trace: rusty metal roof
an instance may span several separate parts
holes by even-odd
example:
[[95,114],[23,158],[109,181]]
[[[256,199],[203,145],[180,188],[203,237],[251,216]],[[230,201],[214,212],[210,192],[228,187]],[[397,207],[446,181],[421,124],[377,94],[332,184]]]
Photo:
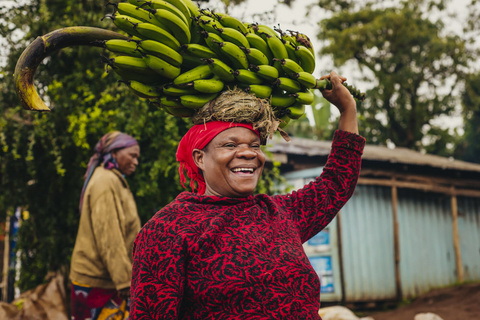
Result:
[[[395,164],[402,164],[424,166],[449,170],[467,171],[480,172],[480,164],[472,163],[429,154],[425,154],[405,148],[400,147],[392,149],[383,146],[371,145],[366,145],[363,156],[364,160],[384,162]],[[292,141],[288,142],[276,136],[273,141],[267,144],[267,150],[274,153],[314,156],[327,156],[330,151],[331,141],[317,141],[308,139],[292,137]]]

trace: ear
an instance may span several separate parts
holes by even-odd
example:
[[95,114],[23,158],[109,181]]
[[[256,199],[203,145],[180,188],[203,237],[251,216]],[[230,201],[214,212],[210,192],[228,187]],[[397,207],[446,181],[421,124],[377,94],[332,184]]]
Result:
[[205,152],[202,150],[198,149],[195,149],[192,151],[192,155],[194,162],[199,169],[203,171],[204,169],[204,158]]

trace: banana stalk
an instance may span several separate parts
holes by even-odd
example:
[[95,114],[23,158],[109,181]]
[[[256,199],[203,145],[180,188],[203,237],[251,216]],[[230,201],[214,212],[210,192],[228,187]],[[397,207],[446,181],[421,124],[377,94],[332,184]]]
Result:
[[14,80],[16,88],[16,92],[24,108],[24,109],[38,111],[50,111],[38,94],[34,86],[33,81],[34,75],[37,68],[44,58],[63,48],[72,46],[83,45],[103,47],[103,40],[118,39],[128,39],[124,35],[111,31],[99,28],[82,26],[75,26],[59,29],[51,32],[45,35],[37,37],[22,53],[17,62],[14,73]]

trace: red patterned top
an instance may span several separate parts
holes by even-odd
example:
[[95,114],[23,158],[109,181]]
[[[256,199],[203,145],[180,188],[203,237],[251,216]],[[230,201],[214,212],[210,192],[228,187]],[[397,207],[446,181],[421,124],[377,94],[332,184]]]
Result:
[[241,198],[229,198],[213,196],[201,196],[188,192],[183,192],[171,203],[158,212],[142,229],[136,239],[133,266],[131,319],[320,319],[318,312],[320,305],[320,282],[301,245],[320,231],[331,221],[353,193],[359,175],[362,153],[365,141],[361,136],[337,130],[332,145],[332,149],[321,176],[298,191],[285,195],[269,196],[262,194]]

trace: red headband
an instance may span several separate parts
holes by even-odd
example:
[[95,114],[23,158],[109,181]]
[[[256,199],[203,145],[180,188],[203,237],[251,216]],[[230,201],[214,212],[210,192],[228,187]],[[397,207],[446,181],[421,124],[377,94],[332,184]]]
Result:
[[184,184],[186,181],[184,170],[186,171],[187,175],[190,179],[190,187],[192,188],[192,192],[195,192],[195,181],[198,185],[198,194],[204,194],[206,189],[205,182],[200,172],[193,159],[193,149],[203,149],[213,139],[220,133],[225,130],[234,127],[244,127],[253,131],[259,136],[259,132],[253,129],[253,125],[249,124],[217,121],[211,121],[204,124],[195,125],[184,135],[179,144],[176,155],[177,160],[180,164],[179,170],[182,186],[186,188]]

